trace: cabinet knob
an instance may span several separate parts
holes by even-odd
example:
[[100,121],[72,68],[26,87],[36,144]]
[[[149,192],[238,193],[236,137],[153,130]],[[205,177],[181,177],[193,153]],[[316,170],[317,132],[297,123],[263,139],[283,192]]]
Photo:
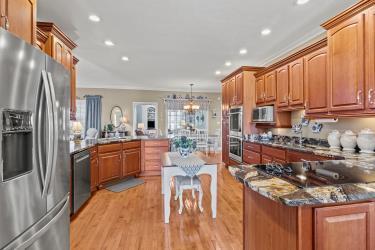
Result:
[[5,20],[4,28],[7,30],[9,30],[10,26],[8,16],[4,15],[1,15],[1,18],[4,18]]
[[363,94],[362,90],[358,90],[357,93],[357,104],[362,104],[362,92]]
[[368,100],[370,105],[373,105],[374,103],[373,96],[372,96],[374,92],[374,90],[373,89],[369,89],[368,94]]

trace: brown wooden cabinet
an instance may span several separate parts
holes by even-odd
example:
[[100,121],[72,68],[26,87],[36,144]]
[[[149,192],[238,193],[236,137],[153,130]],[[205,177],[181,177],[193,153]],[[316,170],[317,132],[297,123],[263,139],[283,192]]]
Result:
[[288,65],[285,65],[276,70],[277,93],[277,107],[281,109],[289,106],[289,69]]
[[164,153],[169,151],[169,139],[165,139],[155,140],[149,139],[151,140],[146,140],[142,141],[142,151],[141,164],[142,170],[141,175],[160,175],[161,171],[161,157]]
[[139,147],[138,149],[134,149],[124,150],[123,155],[123,169],[122,174],[123,176],[127,176],[131,175],[138,174],[141,172],[141,150]]
[[261,158],[261,163],[264,164],[272,163],[273,161],[272,157],[271,157],[267,155],[262,155]]
[[265,102],[267,103],[274,102],[276,99],[276,73],[274,70],[273,72],[267,73],[265,76],[265,82],[264,86],[265,90]]
[[104,183],[121,177],[121,156],[122,158],[121,152],[111,152],[109,153],[99,154],[99,183]]
[[365,203],[330,207],[316,208],[315,211],[315,249],[320,250],[330,249],[334,250],[345,249],[358,249],[368,250],[375,249],[375,202]]
[[240,73],[235,76],[235,105],[237,105],[239,106],[243,104],[243,98],[244,92],[243,94],[244,84],[244,77],[243,73]]
[[366,55],[367,67],[368,68],[367,73],[367,92],[366,105],[367,109],[373,112],[375,108],[375,5],[368,10],[366,25],[367,24],[367,43]]
[[365,97],[365,46],[365,12],[362,12],[335,25],[328,30],[328,81],[330,101],[330,109],[332,112],[339,111],[362,110],[364,109]]
[[[73,121],[75,119],[76,105],[76,68],[75,66],[78,61],[73,55],[72,51],[77,45],[65,34],[55,25],[49,22],[38,22],[37,24],[39,31],[44,33],[47,37],[47,41],[39,41],[36,43],[42,45],[37,47],[44,47],[44,52],[49,55],[64,66],[68,70],[71,75],[71,79],[70,96],[71,94],[70,111],[71,112],[70,116]],[[41,35],[37,38],[42,37]]]
[[96,146],[90,149],[90,174],[91,178],[90,185],[91,188],[90,188],[92,192],[96,190],[99,184],[99,162],[97,148]]
[[327,69],[327,48],[325,47],[323,48],[311,53],[304,58],[305,64],[305,72],[304,76],[306,92],[306,114],[323,113],[328,113],[328,98]]
[[36,0],[0,0],[0,26],[9,31],[18,37],[22,39],[31,44],[35,44],[36,40]]
[[288,97],[289,102],[289,106],[294,107],[299,106],[303,107],[304,103],[304,62],[303,58],[300,58],[296,60],[289,64],[289,99]]
[[256,96],[256,104],[261,104],[265,102],[265,80],[264,76],[259,76],[261,77],[256,78],[255,88]]

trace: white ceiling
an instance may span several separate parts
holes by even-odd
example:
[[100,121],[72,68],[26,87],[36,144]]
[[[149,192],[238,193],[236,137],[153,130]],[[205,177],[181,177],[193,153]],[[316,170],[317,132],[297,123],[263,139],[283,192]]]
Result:
[[[312,0],[305,5],[297,6],[294,0],[140,0],[133,1],[116,0],[38,0],[38,20],[53,21],[79,45],[74,54],[80,59],[78,66],[78,87],[119,88],[184,91],[189,89],[189,83],[195,83],[194,91],[220,92],[219,80],[241,65],[263,66],[282,54],[322,33],[321,23],[355,3],[355,0]],[[101,22],[95,24],[87,19],[90,14],[95,14],[101,17]],[[271,35],[262,38],[260,31],[264,28],[272,29]],[[105,39],[111,39],[115,44],[114,48],[103,45]],[[244,56],[238,55],[241,48],[246,48],[249,53]],[[130,62],[121,61],[121,56],[129,56]],[[228,60],[232,62],[232,66],[228,67],[223,64]],[[216,77],[215,70],[220,70],[223,74]]]

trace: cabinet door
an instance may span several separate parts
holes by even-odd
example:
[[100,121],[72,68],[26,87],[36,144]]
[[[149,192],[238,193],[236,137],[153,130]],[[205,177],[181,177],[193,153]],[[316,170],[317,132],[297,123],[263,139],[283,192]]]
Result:
[[289,103],[288,98],[289,100],[289,77],[288,66],[286,65],[276,70],[276,74],[277,92],[277,106],[280,108],[284,107],[288,107]]
[[0,10],[2,18],[1,19],[1,26],[20,38],[31,44],[34,44],[36,40],[36,0],[2,0],[0,4]]
[[330,105],[331,111],[336,111],[359,110],[364,109],[364,87],[365,82],[364,55],[365,27],[364,23],[365,15],[363,12],[345,21],[328,31],[328,39],[329,83]]
[[95,191],[98,185],[99,181],[98,182],[99,174],[99,168],[98,157],[91,159],[90,163],[90,167],[91,183],[91,191]]
[[265,83],[264,76],[262,76],[258,78],[257,77],[255,86],[256,96],[256,103],[259,104],[264,102],[265,94]]
[[65,59],[67,54],[66,54],[65,50],[65,46],[64,45],[58,38],[54,37],[53,38],[53,52],[52,57],[59,63],[65,66],[66,68],[66,59]]
[[337,249],[338,250],[342,249],[365,250],[375,249],[375,207],[373,202],[371,203],[365,203],[349,205],[320,208],[315,209],[315,246],[317,250],[323,250],[328,249],[333,250]]
[[367,17],[367,24],[368,30],[366,33],[368,37],[368,53],[366,53],[368,58],[367,57],[368,69],[368,75],[367,98],[367,108],[374,109],[375,109],[375,6],[373,6],[373,7],[369,9]]
[[244,81],[243,77],[243,73],[239,73],[241,74],[236,75],[235,80],[235,84],[236,88],[235,92],[235,101],[236,105],[242,105],[243,103],[243,87]]
[[123,168],[122,172],[123,176],[133,175],[136,174],[140,173],[141,169],[141,150],[139,149],[132,149],[128,150],[124,150],[123,153],[123,162],[122,166]]
[[230,79],[228,83],[228,90],[229,88],[228,94],[229,102],[230,106],[232,106],[236,105],[235,99],[236,91],[235,81],[235,77],[234,77]]
[[71,116],[71,121],[72,119],[74,120],[76,116],[76,68],[74,64],[71,69],[71,86],[70,91],[71,89],[70,98],[70,104],[71,104],[70,108]]
[[267,155],[262,155],[262,164],[265,164],[272,163],[273,160],[272,157],[271,157]]
[[325,47],[306,56],[304,60],[305,60],[305,74],[304,74],[306,93],[306,114],[319,113],[324,113],[328,112],[328,101],[327,66],[327,48]]
[[122,166],[121,157],[121,151],[117,152],[114,152],[102,154],[99,154],[99,182],[100,184],[108,181],[116,179],[121,177],[121,164]]
[[289,64],[289,105],[294,106],[299,105],[303,105],[304,101],[304,67],[303,58],[301,58]]
[[243,162],[247,163],[248,164],[260,164],[261,162],[261,157],[259,153],[251,151],[245,150],[243,150]]
[[275,71],[265,75],[265,102],[272,102],[276,100],[276,75]]
[[229,88],[229,84],[228,82],[224,82],[222,85],[222,111],[223,117],[224,117],[228,116],[229,108],[229,100],[228,95],[229,97],[229,91],[228,86]]

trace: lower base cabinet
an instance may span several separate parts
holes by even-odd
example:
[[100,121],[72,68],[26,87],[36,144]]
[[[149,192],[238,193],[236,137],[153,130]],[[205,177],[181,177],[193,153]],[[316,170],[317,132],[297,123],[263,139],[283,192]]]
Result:
[[102,183],[110,181],[121,177],[121,157],[122,159],[121,151],[118,152],[113,152],[101,154],[99,154],[99,183]]
[[339,206],[319,208],[315,208],[315,249],[320,250],[333,249],[331,250],[347,249],[366,250],[375,249],[375,205],[374,201],[369,203],[365,203]]
[[98,158],[97,147],[95,147],[90,150],[90,181],[90,186],[91,192],[95,191],[97,188],[99,181],[99,162]]
[[122,176],[124,177],[132,175],[139,174],[141,171],[141,167],[140,169],[141,163],[141,149],[139,149],[141,148],[125,150],[124,149],[123,154]]

